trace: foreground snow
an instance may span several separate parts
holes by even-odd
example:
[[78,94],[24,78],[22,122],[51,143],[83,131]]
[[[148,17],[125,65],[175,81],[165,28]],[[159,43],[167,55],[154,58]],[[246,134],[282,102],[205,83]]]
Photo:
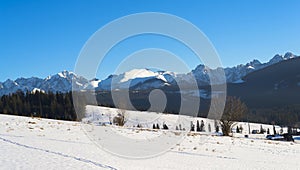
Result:
[[[250,138],[226,137],[215,136],[202,134],[196,134],[188,135],[183,141],[172,148],[169,152],[153,158],[147,159],[127,159],[114,156],[104,151],[91,142],[81,128],[80,123],[76,122],[61,121],[45,119],[0,115],[0,169],[296,169],[300,167],[300,144],[296,143],[286,142],[271,141],[259,139],[258,136],[250,135]],[[120,130],[127,134],[137,131],[128,128],[124,128]],[[144,133],[157,133],[149,131]],[[98,126],[102,129],[107,127]]]

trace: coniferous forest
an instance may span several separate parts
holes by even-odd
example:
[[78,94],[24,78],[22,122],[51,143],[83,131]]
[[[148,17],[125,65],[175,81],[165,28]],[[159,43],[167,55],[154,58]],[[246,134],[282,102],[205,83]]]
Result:
[[24,92],[19,91],[12,94],[2,96],[0,102],[0,113],[7,114],[17,115],[22,116],[30,116],[48,118],[52,119],[69,120],[77,120],[76,112],[75,112],[72,99],[72,92],[66,93],[51,93],[53,92],[43,93],[36,91],[35,93],[29,92],[24,93]]

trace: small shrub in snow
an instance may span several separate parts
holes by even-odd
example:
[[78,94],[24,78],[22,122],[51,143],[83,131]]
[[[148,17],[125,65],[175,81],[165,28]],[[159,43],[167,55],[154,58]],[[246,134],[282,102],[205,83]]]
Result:
[[116,115],[113,119],[113,123],[119,126],[124,126],[127,120],[127,118],[125,114],[126,114],[126,111],[121,109],[122,110],[118,110],[118,112],[117,117]]

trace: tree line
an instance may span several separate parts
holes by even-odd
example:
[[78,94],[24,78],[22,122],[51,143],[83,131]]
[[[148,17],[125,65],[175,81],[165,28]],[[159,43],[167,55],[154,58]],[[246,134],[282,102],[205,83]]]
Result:
[[2,96],[0,102],[0,113],[7,114],[23,116],[30,116],[48,118],[52,119],[69,120],[73,121],[78,119],[77,118],[73,103],[72,96],[72,92],[64,93],[58,93],[60,92],[55,93],[49,92],[45,93],[37,91],[33,93],[28,91],[26,92],[19,91],[12,94]]
[[[84,117],[85,111],[85,105],[89,103],[90,104],[95,105],[106,106],[103,101],[98,101],[98,103],[93,103],[88,101],[85,96],[90,94],[83,93],[79,93],[72,99],[72,92],[64,93],[58,93],[49,92],[45,93],[37,91],[34,93],[28,91],[26,92],[18,91],[12,94],[0,96],[0,113],[24,116],[33,116],[53,119],[68,120],[79,120]],[[271,124],[273,122],[280,125],[284,125],[293,126],[300,121],[300,105],[292,105],[283,107],[279,107],[271,109],[262,108],[258,109],[250,109],[247,111],[246,105],[237,98],[233,97],[229,97],[227,100],[226,105],[222,119],[224,124],[230,125],[233,121],[246,121]],[[73,103],[77,103],[76,106],[76,110],[78,114],[76,114]],[[235,111],[232,110],[234,107]],[[87,100],[83,102],[82,100]]]
[[267,123],[269,124],[273,122],[280,125],[287,126],[293,126],[298,123],[300,122],[300,106],[299,104],[297,105],[291,105],[281,106],[270,108],[255,108],[251,109],[248,113],[243,119],[243,120],[247,120],[247,119],[252,122]]

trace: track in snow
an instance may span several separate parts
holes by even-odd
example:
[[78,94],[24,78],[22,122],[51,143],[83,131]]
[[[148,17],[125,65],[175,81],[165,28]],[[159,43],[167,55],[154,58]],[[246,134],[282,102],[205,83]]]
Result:
[[31,146],[30,146],[23,144],[7,139],[0,137],[0,141],[1,140],[8,143],[12,144],[29,149],[32,149],[40,151],[57,155],[68,158],[71,158],[76,160],[79,161],[86,163],[89,163],[94,165],[98,167],[114,170],[118,170],[117,169],[111,166],[107,165],[106,165],[99,163],[86,159],[73,156],[69,155],[59,152],[57,152],[45,149],[35,147]]

